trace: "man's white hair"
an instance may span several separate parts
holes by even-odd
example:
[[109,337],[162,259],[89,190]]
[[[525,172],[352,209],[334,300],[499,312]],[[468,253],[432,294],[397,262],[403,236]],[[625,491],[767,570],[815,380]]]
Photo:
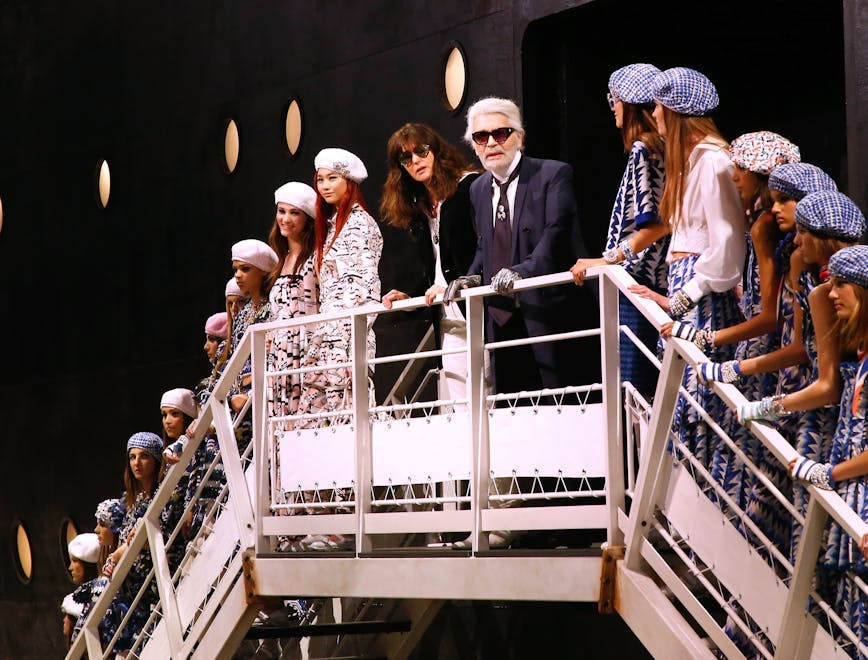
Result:
[[520,110],[513,100],[495,97],[488,97],[479,100],[470,106],[467,112],[467,124],[464,139],[469,145],[473,146],[472,136],[474,120],[479,116],[498,113],[505,116],[510,127],[523,134],[524,132]]

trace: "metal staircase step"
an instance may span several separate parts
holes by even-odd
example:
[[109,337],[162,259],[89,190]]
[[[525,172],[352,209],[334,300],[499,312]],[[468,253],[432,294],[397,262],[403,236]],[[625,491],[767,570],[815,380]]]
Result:
[[294,638],[339,635],[354,635],[410,632],[413,623],[408,620],[389,621],[383,620],[372,620],[370,621],[357,621],[309,625],[283,626],[267,626],[253,625],[246,634],[244,639],[265,639]]

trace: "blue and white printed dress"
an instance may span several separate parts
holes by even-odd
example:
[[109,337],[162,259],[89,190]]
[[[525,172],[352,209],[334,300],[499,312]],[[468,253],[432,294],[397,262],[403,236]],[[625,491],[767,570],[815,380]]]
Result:
[[[856,634],[862,644],[868,645],[868,603],[847,573],[854,573],[864,580],[868,579],[868,565],[855,540],[854,541],[831,517],[827,529],[827,538],[818,569],[819,592],[824,599],[831,604],[836,612]],[[865,410],[860,401],[860,395],[868,365],[864,356],[859,363],[842,361],[840,368],[843,386],[838,423],[832,443],[830,461],[833,466],[856,457],[866,449],[865,426]],[[842,481],[836,485],[836,491],[845,502],[856,511],[862,520],[868,520],[868,474]],[[844,639],[839,639],[840,644],[848,644]]]
[[[662,157],[653,160],[643,142],[637,140],[632,146],[613,206],[605,249],[612,249],[643,227],[658,222],[658,205],[663,192],[664,172]],[[635,260],[625,261],[622,265],[640,285],[644,285],[659,293],[667,292],[668,268],[665,260],[669,239],[667,235],[639,253]],[[620,335],[621,379],[630,382],[645,396],[652,396],[657,378],[657,371],[629,338]],[[657,332],[624,296],[619,295],[620,323],[628,326],[653,353],[657,342]]]

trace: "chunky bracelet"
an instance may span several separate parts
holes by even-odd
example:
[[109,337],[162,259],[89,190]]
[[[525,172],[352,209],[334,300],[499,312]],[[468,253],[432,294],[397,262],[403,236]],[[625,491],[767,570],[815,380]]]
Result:
[[696,303],[682,290],[679,290],[669,298],[670,310],[670,316],[674,318],[678,318],[682,316],[695,306]]
[[701,329],[697,331],[694,343],[701,351],[706,352],[713,344],[713,332],[707,330]]
[[770,405],[769,407],[770,413],[774,415],[778,418],[787,416],[790,413],[784,409],[783,400],[785,396],[783,393],[770,397]]
[[739,379],[740,375],[740,371],[738,367],[738,362],[733,360],[734,361],[728,361],[721,364],[721,370],[722,380],[727,383],[732,383]]
[[637,257],[630,244],[629,240],[623,240],[618,244],[617,248],[620,249],[624,256],[624,261],[631,261],[636,259]]
[[603,251],[602,256],[603,260],[608,264],[615,264],[619,263],[618,247],[614,247]]

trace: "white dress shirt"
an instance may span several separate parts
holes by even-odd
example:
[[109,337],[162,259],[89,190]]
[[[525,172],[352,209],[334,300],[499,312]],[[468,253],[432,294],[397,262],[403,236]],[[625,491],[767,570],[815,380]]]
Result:
[[669,262],[673,253],[682,252],[700,255],[694,266],[694,275],[682,289],[695,302],[711,292],[725,292],[740,282],[746,254],[745,232],[747,227],[744,211],[738,192],[732,180],[733,167],[725,143],[707,137],[694,147],[688,159],[688,173],[685,180],[683,202],[670,222],[673,228],[668,257]]

